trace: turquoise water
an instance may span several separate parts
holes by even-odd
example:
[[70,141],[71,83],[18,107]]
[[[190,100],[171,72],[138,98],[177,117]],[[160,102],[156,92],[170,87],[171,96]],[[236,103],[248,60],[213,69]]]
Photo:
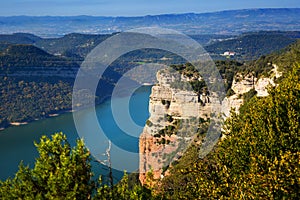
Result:
[[[106,158],[103,154],[108,146],[108,138],[112,141],[111,159],[113,168],[120,171],[114,171],[116,177],[119,177],[124,173],[121,171],[126,170],[130,172],[138,169],[138,137],[142,130],[149,115],[148,106],[151,87],[142,86],[130,97],[124,97],[115,99],[115,106],[117,117],[112,116],[111,101],[109,100],[96,107],[96,111],[99,123],[105,134],[103,135],[95,132],[90,108],[80,112],[80,125],[85,132],[84,139],[87,146],[94,154],[97,159],[105,160]],[[67,135],[69,142],[73,146],[79,137],[74,124],[72,113],[67,113],[59,116],[33,122],[26,125],[11,127],[0,132],[0,181],[13,176],[18,169],[18,165],[22,160],[25,165],[33,166],[34,161],[38,154],[33,142],[38,140],[43,135],[49,136],[54,133],[58,132],[62,132]],[[100,174],[107,175],[107,169],[96,162],[92,162],[94,174],[98,175]],[[130,127],[130,120],[123,109],[128,111],[135,125]],[[121,127],[118,126],[114,118],[120,119]],[[125,104],[129,100],[129,106]]]

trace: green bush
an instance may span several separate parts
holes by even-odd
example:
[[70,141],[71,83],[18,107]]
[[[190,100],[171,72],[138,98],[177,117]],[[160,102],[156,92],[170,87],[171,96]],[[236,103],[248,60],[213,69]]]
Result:
[[153,124],[149,119],[146,121],[146,125],[150,127],[154,125]]

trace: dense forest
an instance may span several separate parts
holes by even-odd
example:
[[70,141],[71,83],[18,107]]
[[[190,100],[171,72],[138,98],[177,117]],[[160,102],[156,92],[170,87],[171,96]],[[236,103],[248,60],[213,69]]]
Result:
[[29,81],[23,79],[19,80],[15,78],[5,77],[1,80],[0,85],[1,90],[0,93],[0,100],[2,105],[0,108],[1,117],[0,115],[0,125],[5,126],[10,122],[20,122],[31,121],[35,119],[39,119],[47,117],[50,114],[59,113],[57,112],[65,111],[71,108],[72,88],[71,83],[64,82],[57,80],[50,81],[46,79],[34,80]]

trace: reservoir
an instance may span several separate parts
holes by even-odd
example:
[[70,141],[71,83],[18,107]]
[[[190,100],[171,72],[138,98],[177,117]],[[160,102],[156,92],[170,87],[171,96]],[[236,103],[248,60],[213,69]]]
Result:
[[[92,153],[96,160],[104,161],[106,158],[105,152],[108,147],[108,140],[112,141],[111,157],[112,167],[114,170],[114,176],[118,179],[123,175],[123,171],[133,172],[138,169],[138,138],[149,116],[148,106],[149,104],[149,96],[151,92],[151,86],[142,86],[133,93],[132,97],[120,97],[114,100],[115,111],[113,112],[111,100],[108,100],[96,107],[97,120],[106,135],[100,135],[93,130],[91,123],[94,123],[91,114],[91,109],[88,109],[80,111],[80,123],[87,137],[82,137]],[[46,134],[49,138],[53,133],[62,132],[66,135],[71,146],[74,146],[79,136],[75,127],[72,113],[66,113],[58,116],[32,122],[26,125],[10,127],[0,132],[0,180],[4,180],[9,177],[13,177],[18,170],[18,166],[21,161],[26,165],[33,166],[38,153],[34,145],[34,141],[39,142],[41,136]],[[106,176],[108,173],[107,167],[92,160],[93,171],[96,176],[101,175]],[[136,125],[123,128],[118,126],[123,124],[128,125],[130,120]],[[117,123],[113,114],[118,114],[118,118],[125,123]],[[128,113],[123,112],[121,108],[126,108],[130,115],[131,119],[128,119]]]

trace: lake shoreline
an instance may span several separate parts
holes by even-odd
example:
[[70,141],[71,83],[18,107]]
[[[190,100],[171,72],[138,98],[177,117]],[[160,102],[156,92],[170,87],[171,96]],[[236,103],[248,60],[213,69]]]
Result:
[[28,122],[11,122],[10,124],[13,126],[17,126],[24,125],[28,124]]
[[70,112],[74,112],[71,110],[63,110],[65,111],[60,111],[56,113],[48,114],[47,116],[39,118],[36,118],[32,120],[23,121],[19,122],[10,122],[7,126],[1,127],[0,126],[0,131],[6,130],[6,129],[11,127],[27,125],[33,122],[43,120],[49,118],[60,116],[62,114],[68,113]]
[[[43,120],[49,118],[60,116],[60,115],[68,113],[72,113],[78,110],[68,109],[64,109],[66,110],[59,110],[55,112],[52,112],[43,117],[39,118],[34,118],[36,119],[22,121],[18,122],[18,121],[13,122],[9,122],[6,126],[2,127],[0,127],[0,131],[6,130],[8,128],[16,126],[20,126],[29,124],[32,122]],[[107,101],[111,99],[112,95],[106,95],[106,96],[102,98],[95,103],[95,107],[96,106],[100,105]],[[150,84],[146,84],[142,86],[144,87],[148,87],[152,85]],[[84,107],[83,109],[88,109],[88,107]]]
[[[26,125],[36,121],[38,121],[50,118],[59,116],[63,114],[70,113],[72,113],[76,110],[70,109],[66,109],[64,110],[59,110],[55,112],[51,112],[51,115],[50,113],[45,116],[40,118],[36,118],[31,120],[27,120],[18,122],[19,121],[11,122],[10,122],[5,126],[0,127],[0,131],[6,130],[8,128],[18,126]],[[95,106],[97,106],[103,103],[111,98],[111,95],[109,95],[99,100],[96,104],[95,102]]]
[[[40,118],[36,118],[31,120],[27,120],[18,122],[18,121],[13,122],[9,122],[6,126],[2,127],[0,127],[0,132],[8,128],[16,126],[20,126],[29,124],[32,122],[43,120],[49,118],[60,116],[60,115],[68,113],[72,113],[78,110],[68,109],[64,109],[66,110],[59,110],[55,112],[51,112],[45,116]],[[112,95],[106,95],[106,96],[102,98],[95,103],[95,106],[97,106],[111,99]],[[149,87],[154,85],[150,83],[144,83],[142,87]],[[82,109],[86,109],[89,107],[86,107]],[[122,97],[121,95],[120,97]]]

